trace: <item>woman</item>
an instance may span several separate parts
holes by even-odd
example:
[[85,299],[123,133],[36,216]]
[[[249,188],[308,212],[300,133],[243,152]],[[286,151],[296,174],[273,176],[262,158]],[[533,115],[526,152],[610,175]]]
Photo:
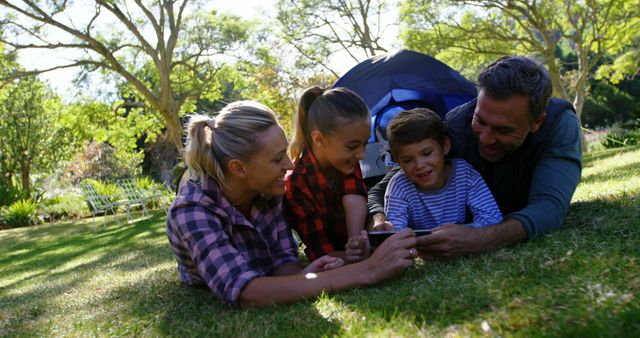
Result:
[[254,102],[243,101],[230,104],[214,119],[204,116],[193,116],[188,127],[188,140],[185,150],[185,160],[192,178],[181,188],[169,212],[167,220],[167,233],[177,261],[182,281],[190,285],[207,285],[224,303],[255,306],[289,302],[317,295],[324,291],[336,291],[359,285],[370,285],[384,280],[410,265],[416,255],[414,234],[409,230],[393,236],[380,246],[369,259],[347,266],[338,257],[322,256],[303,268],[298,260],[290,229],[285,222],[282,213],[282,197],[284,193],[284,174],[293,167],[286,152],[288,144],[286,137],[273,112],[263,105]]

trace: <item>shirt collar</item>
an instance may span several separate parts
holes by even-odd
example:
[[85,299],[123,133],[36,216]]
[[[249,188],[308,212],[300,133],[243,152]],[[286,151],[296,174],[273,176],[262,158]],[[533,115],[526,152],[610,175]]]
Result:
[[305,146],[305,151],[308,156],[304,156],[304,152],[301,158],[303,162],[306,174],[310,175],[313,177],[315,176],[318,183],[320,189],[324,190],[329,188],[328,182],[324,174],[318,165],[317,160],[315,156],[307,146]]
[[211,199],[217,212],[222,213],[220,216],[229,218],[231,224],[244,225],[255,229],[254,223],[257,224],[261,221],[263,209],[267,206],[267,201],[262,196],[258,195],[254,200],[251,211],[251,219],[247,219],[239,210],[232,205],[222,193],[220,188],[215,179],[209,175],[200,183],[203,193]]

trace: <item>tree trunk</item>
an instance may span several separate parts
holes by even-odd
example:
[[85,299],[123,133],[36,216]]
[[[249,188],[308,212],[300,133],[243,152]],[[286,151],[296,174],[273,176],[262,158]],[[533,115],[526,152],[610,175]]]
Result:
[[553,95],[555,96],[569,101],[570,99],[569,95],[563,84],[561,75],[560,68],[556,63],[555,55],[553,54],[553,50],[544,52],[544,56],[545,62],[547,66],[552,83],[553,89]]
[[30,164],[27,160],[23,160],[21,164],[22,174],[21,172],[22,183],[22,187],[24,194],[25,192],[28,197],[30,194]]
[[161,112],[164,117],[167,129],[167,136],[175,146],[178,152],[179,156],[181,156],[183,149],[183,144],[182,137],[184,132],[183,127],[178,117],[178,112],[163,111]]
[[[579,74],[576,84],[575,92],[575,96],[573,102],[574,107],[576,111],[576,114],[579,120],[580,126],[582,126],[581,118],[587,91],[586,85],[587,79],[588,69],[589,71],[588,62],[588,55],[584,53],[579,54],[579,66],[578,70]],[[581,141],[582,149],[583,153],[587,151],[588,147],[587,146],[586,137],[584,131],[581,130]]]

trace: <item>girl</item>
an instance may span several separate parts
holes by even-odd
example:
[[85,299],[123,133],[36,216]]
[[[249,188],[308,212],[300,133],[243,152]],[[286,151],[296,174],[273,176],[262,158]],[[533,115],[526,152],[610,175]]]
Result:
[[380,282],[408,266],[416,255],[414,234],[408,230],[390,238],[367,260],[344,267],[341,259],[324,256],[303,267],[298,260],[290,229],[284,221],[281,201],[284,194],[284,174],[293,166],[286,152],[288,144],[284,133],[270,109],[255,102],[244,101],[230,104],[214,119],[199,114],[191,118],[188,128],[188,138],[184,156],[191,177],[181,188],[168,213],[166,231],[178,265],[178,271],[183,282],[189,285],[206,285],[225,303],[251,306],[290,302],[327,292],[336,291],[359,285],[368,285]]
[[295,163],[293,171],[286,179],[287,210],[291,226],[297,231],[306,247],[305,251],[308,257],[312,260],[327,254],[345,259],[350,262],[361,260],[369,255],[368,239],[364,228],[367,214],[366,203],[366,189],[358,162],[364,158],[366,144],[370,134],[370,116],[368,108],[362,99],[355,93],[345,88],[336,88],[325,91],[318,87],[311,87],[303,93],[299,104],[295,134],[290,151]]

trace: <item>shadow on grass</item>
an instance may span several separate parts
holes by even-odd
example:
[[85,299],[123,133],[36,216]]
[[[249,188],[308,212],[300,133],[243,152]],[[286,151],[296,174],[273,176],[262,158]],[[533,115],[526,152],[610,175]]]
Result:
[[578,203],[571,206],[565,227],[553,233],[525,243],[476,256],[459,258],[447,262],[443,261],[426,262],[422,265],[414,265],[399,278],[376,288],[363,288],[354,292],[347,292],[336,295],[335,299],[374,322],[381,321],[391,324],[399,320],[409,321],[425,332],[440,335],[461,325],[472,325],[479,335],[481,322],[486,319],[501,330],[536,335],[602,335],[625,336],[638,331],[640,325],[635,319],[640,312],[640,267],[637,262],[640,255],[640,195],[630,195],[619,199],[604,199]]
[[[6,317],[15,333],[26,334],[31,325],[21,325],[25,323],[30,323],[45,313],[50,307],[49,301],[73,291],[100,273],[99,269],[109,266],[126,268],[150,266],[164,262],[170,257],[169,249],[150,243],[143,243],[145,239],[161,240],[165,236],[164,229],[157,224],[163,223],[164,213],[160,215],[153,215],[150,219],[121,226],[111,226],[97,232],[91,232],[86,224],[75,225],[66,223],[23,229],[3,234],[2,257],[0,261],[0,279],[3,283],[0,292],[2,299],[0,303],[0,313],[7,311],[13,315]],[[133,252],[124,263],[120,262],[122,255]],[[5,283],[5,278],[14,280]]]
[[[146,332],[153,335],[276,336],[293,329],[303,332],[311,326],[316,331],[335,336],[340,328],[325,319],[306,303],[248,311],[232,309],[222,304],[208,289],[188,287],[180,283],[164,228],[164,213],[146,220],[122,226],[110,224],[105,231],[90,232],[87,225],[58,224],[47,227],[26,229],[1,239],[10,244],[0,260],[2,275],[18,276],[0,286],[0,314],[5,317],[0,328],[0,336],[21,335],[33,336],[50,334],[48,325],[33,325],[37,322],[51,320],[60,305],[55,304],[61,298],[71,298],[90,291],[78,291],[77,289],[95,288],[95,299],[72,307],[69,320],[76,321],[84,314],[93,318],[72,324],[83,332],[107,332],[111,335],[138,335]],[[94,280],[97,274],[107,274],[115,278],[125,278],[125,285],[107,290]],[[121,276],[125,273],[141,273],[151,270],[150,274],[138,282]],[[284,312],[279,315],[273,315],[274,308]],[[84,230],[67,229],[76,226]],[[257,320],[264,322],[246,325]],[[20,241],[12,240],[19,237]]]
[[[0,314],[4,315],[0,335],[34,336],[51,334],[51,324],[33,324],[50,320],[53,312],[62,311],[54,301],[58,297],[73,297],[75,289],[83,288],[99,272],[114,278],[134,272],[149,274],[137,280],[127,279],[109,290],[97,291],[96,299],[71,308],[69,321],[79,328],[64,335],[86,335],[106,332],[110,335],[193,336],[323,336],[371,334],[378,327],[400,327],[399,335],[405,335],[402,326],[407,322],[428,335],[442,335],[466,324],[478,327],[484,318],[502,332],[530,335],[600,335],[604,332],[624,336],[638,330],[638,324],[640,280],[630,284],[640,273],[637,262],[640,255],[640,196],[626,195],[615,199],[604,198],[571,205],[564,229],[527,243],[476,256],[452,260],[417,263],[395,279],[376,287],[363,287],[329,296],[328,302],[337,304],[337,311],[325,306],[323,299],[248,311],[226,308],[209,290],[186,287],[180,283],[164,229],[164,214],[123,227],[110,226],[104,231],[93,233],[70,230],[62,237],[53,229],[35,229],[24,243],[15,243],[5,234],[2,238],[3,244],[11,241],[9,249],[1,248],[0,271],[3,275],[26,274],[0,288]],[[627,303],[612,297],[600,305],[599,298],[607,294],[637,296]],[[602,294],[596,292],[598,284],[605,290]],[[30,285],[28,289],[20,290],[22,284]],[[93,283],[90,287],[99,289],[101,285]],[[345,313],[352,313],[353,318],[345,318]]]

